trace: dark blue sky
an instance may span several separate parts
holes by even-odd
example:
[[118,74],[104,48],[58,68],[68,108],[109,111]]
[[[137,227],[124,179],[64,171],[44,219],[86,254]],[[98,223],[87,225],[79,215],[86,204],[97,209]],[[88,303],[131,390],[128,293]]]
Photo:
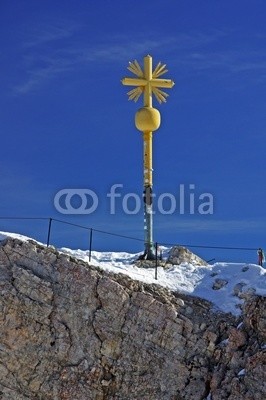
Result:
[[[171,215],[155,214],[154,219],[154,239],[159,242],[241,247],[265,247],[266,143],[265,137],[266,119],[266,6],[265,1],[189,1],[131,1],[127,0],[67,1],[10,1],[0,4],[0,50],[1,60],[0,91],[1,172],[0,181],[0,216],[52,217],[110,232],[139,238],[143,237],[143,218],[142,211],[135,215],[127,215],[123,212],[122,201],[127,192],[142,194],[142,137],[134,125],[134,115],[143,102],[128,102],[126,92],[130,89],[121,85],[121,79],[132,74],[126,69],[129,61],[138,60],[141,64],[144,56],[151,53],[155,64],[161,61],[167,64],[169,72],[164,76],[176,82],[165,105],[153,104],[160,110],[162,118],[161,128],[154,135],[154,192],[158,195],[167,192],[177,197],[177,211]],[[89,215],[62,215],[54,208],[54,195],[63,188],[85,188],[95,191],[100,201],[96,211]],[[61,225],[53,229],[52,242],[59,246],[87,247],[87,233]],[[0,230],[16,231],[45,241],[46,222],[1,220]],[[121,241],[117,238],[98,234],[94,243],[99,250],[142,250],[141,242]],[[257,261],[254,253],[201,251],[203,257],[237,261]],[[214,215],[198,214],[199,196],[207,191],[214,197]],[[107,196],[112,184],[122,183],[121,197],[116,199],[116,215],[110,215],[110,200]],[[184,185],[186,193],[185,215],[180,215],[178,207],[180,185]],[[195,214],[189,214],[189,197],[192,192],[195,199]],[[195,185],[195,189],[189,190],[189,184]]]

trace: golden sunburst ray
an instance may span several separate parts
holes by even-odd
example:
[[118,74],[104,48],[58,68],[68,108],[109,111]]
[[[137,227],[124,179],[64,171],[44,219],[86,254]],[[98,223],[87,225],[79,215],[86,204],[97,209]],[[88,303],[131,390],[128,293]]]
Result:
[[156,87],[154,87],[153,86],[152,91],[155,97],[160,104],[163,102],[165,103],[166,102],[166,98],[169,96],[168,93],[165,92],[161,90]]
[[155,68],[153,72],[153,76],[155,77],[158,69],[161,67],[162,63],[160,61]]
[[158,71],[156,75],[156,79],[157,78],[164,74],[168,72],[168,69],[163,69],[162,71]]
[[156,67],[153,73],[153,78],[157,78],[167,72],[169,71],[166,68],[166,64],[162,65],[162,64],[163,63],[159,62]]
[[[154,96],[159,103],[166,102],[166,99],[169,95],[158,88],[172,88],[174,84],[173,80],[167,79],[161,79],[157,77],[159,77],[167,72],[166,65],[159,62],[154,69],[154,71],[152,67],[152,57],[148,55],[149,56],[144,57],[144,61],[143,70],[137,60],[130,62],[127,69],[137,77],[127,77],[122,79],[122,84],[128,86],[132,86],[136,87],[128,92],[129,100],[134,100],[136,103],[143,93],[143,99],[144,107],[152,107],[152,97]],[[149,73],[153,70],[151,74]]]
[[134,62],[129,62],[129,67],[128,65],[127,69],[140,78],[144,77],[143,76],[143,72],[138,62],[136,61],[138,60],[134,60]]
[[139,98],[143,92],[143,88],[142,87],[138,87],[133,89],[128,92],[127,93],[129,97],[128,100],[134,100],[132,101],[137,102]]

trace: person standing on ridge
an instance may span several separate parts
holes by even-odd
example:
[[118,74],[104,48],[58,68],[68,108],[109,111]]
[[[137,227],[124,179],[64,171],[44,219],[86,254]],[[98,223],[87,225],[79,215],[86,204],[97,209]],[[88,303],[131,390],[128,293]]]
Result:
[[260,247],[257,252],[258,256],[258,264],[261,266],[263,266],[263,262],[265,261],[264,253],[262,249]]

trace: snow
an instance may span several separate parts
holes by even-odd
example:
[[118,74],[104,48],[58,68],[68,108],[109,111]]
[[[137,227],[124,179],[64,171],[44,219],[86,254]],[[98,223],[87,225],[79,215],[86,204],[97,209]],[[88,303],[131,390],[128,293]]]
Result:
[[237,327],[237,331],[238,330],[243,326],[243,322],[240,322]]
[[[241,315],[241,310],[240,306],[243,302],[243,299],[239,298],[238,293],[254,293],[266,297],[266,271],[264,268],[254,264],[232,263],[216,263],[212,265],[200,266],[184,263],[180,265],[174,265],[166,269],[158,266],[158,280],[155,279],[155,268],[142,268],[136,267],[133,263],[139,257],[140,253],[135,254],[123,252],[102,252],[92,251],[90,264],[99,267],[104,270],[114,273],[122,273],[127,275],[133,279],[150,284],[156,284],[167,288],[173,291],[177,291],[199,297],[211,301],[214,306],[214,310],[219,311],[228,312],[237,315]],[[89,263],[89,250],[72,250],[68,248],[61,248],[59,251]],[[23,241],[34,240],[19,234],[0,232],[0,240],[9,237],[16,238]],[[219,289],[214,285],[217,280],[227,282]],[[170,248],[163,248],[163,259],[167,254]]]
[[245,369],[241,369],[243,370],[239,371],[238,376],[244,376],[246,372]]
[[227,339],[225,339],[219,343],[219,346],[222,347],[226,347],[228,345],[229,341],[228,337]]
[[9,237],[16,239],[18,239],[22,241],[34,240],[35,242],[37,241],[26,236],[20,234],[7,232],[1,232],[0,230],[0,241],[1,241]]

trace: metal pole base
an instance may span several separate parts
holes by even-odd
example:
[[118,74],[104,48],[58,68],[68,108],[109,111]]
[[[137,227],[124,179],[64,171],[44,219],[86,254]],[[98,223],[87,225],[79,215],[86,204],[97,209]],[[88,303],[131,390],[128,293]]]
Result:
[[144,250],[144,254],[142,254],[139,258],[139,260],[155,260],[156,258],[155,249],[153,246],[152,248],[146,249]]
[[151,249],[147,250],[149,251],[145,250],[144,255],[144,259],[151,260],[155,260],[156,258],[155,249],[153,248]]
[[148,242],[144,244],[146,245],[145,246],[144,253],[141,257],[141,259],[154,260],[155,260],[156,256],[156,251],[155,247],[152,242]]

